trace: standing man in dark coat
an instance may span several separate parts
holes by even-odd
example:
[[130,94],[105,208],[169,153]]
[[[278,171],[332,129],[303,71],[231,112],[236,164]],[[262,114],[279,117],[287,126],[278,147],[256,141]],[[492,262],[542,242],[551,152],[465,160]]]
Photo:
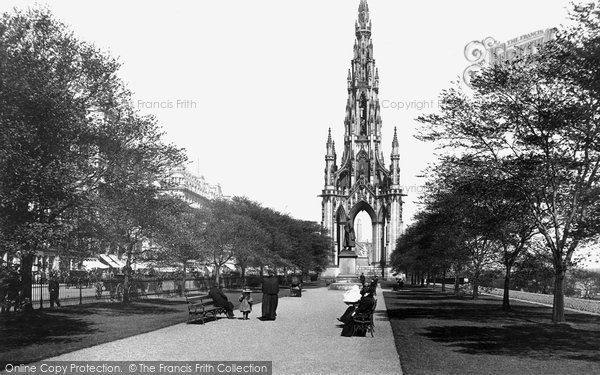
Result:
[[54,307],[55,302],[57,306],[60,307],[59,294],[60,285],[58,280],[56,274],[51,273],[49,281],[48,288],[50,296],[50,308]]
[[209,291],[209,297],[213,299],[215,306],[220,307],[224,307],[226,310],[228,319],[233,319],[234,317],[233,311],[234,307],[233,303],[229,301],[227,297],[223,292],[221,286],[217,287],[215,284]]
[[269,269],[268,273],[268,277],[263,279],[262,292],[263,292],[262,303],[262,316],[258,319],[265,320],[276,320],[276,311],[278,304],[279,283],[276,277],[274,277],[274,271]]

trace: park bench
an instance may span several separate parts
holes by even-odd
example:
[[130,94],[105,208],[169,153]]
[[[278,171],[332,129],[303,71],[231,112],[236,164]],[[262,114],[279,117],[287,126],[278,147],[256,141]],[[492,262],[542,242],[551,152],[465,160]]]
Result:
[[375,302],[370,312],[358,313],[353,316],[353,335],[358,331],[362,331],[371,333],[372,338],[374,335],[374,329],[373,316],[376,309],[377,301],[376,299]]
[[219,307],[214,305],[214,301],[208,294],[194,293],[186,293],[185,296],[188,307],[189,316],[188,317],[188,323],[201,319],[202,324],[204,324],[204,320],[209,317],[216,319],[217,314],[226,314],[227,312],[224,307]]

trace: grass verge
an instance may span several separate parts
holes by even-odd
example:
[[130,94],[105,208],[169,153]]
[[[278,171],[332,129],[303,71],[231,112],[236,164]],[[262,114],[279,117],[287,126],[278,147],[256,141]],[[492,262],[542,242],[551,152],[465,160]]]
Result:
[[[163,299],[149,299],[129,304],[102,302],[71,306],[54,309],[35,310],[28,313],[12,313],[0,315],[0,371],[4,369],[7,363],[20,364],[31,363],[62,354],[104,343],[152,331],[187,321],[187,305],[182,297]],[[225,292],[237,309],[240,292]],[[262,293],[252,293],[256,305],[262,301]],[[280,297],[289,296],[289,290],[281,290]]]
[[392,292],[384,292],[385,299],[397,349],[405,374],[600,374],[600,317],[573,312],[566,312],[568,324],[551,324],[551,308],[543,306],[511,301],[512,311],[504,312],[501,308],[502,301],[492,297],[482,297],[475,301],[466,297],[460,297],[424,288],[418,288]]

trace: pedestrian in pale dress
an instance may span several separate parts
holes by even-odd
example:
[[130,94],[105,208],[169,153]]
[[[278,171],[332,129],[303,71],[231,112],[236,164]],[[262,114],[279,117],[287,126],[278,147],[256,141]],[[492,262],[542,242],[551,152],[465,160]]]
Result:
[[253,299],[252,298],[250,289],[244,289],[242,292],[241,296],[239,298],[240,303],[241,301],[239,308],[241,313],[242,311],[243,314],[243,319],[247,321],[249,313],[253,310],[252,309]]

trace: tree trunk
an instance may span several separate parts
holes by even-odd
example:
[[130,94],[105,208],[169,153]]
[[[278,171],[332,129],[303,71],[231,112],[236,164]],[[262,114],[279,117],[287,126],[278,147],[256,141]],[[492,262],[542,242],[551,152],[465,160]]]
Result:
[[186,284],[187,274],[186,261],[184,261],[183,264],[183,284],[181,290],[182,288],[182,296],[185,295],[186,291]]
[[445,281],[446,277],[446,271],[445,269],[442,273],[442,281],[441,288],[442,292],[445,292],[446,290],[446,285]]
[[455,273],[454,289],[454,293],[457,294],[459,293],[459,281],[458,272],[456,269],[454,273]]
[[131,256],[133,249],[134,244],[129,244],[128,247],[127,252],[127,256],[126,265],[123,269],[124,276],[123,291],[123,303],[128,303],[130,302],[129,293],[129,286],[130,282],[129,279],[131,267]]
[[511,265],[506,265],[506,271],[504,281],[503,306],[502,304],[502,309],[506,311],[510,310],[509,290],[510,284],[511,269]]
[[[33,280],[32,275],[32,269],[34,258],[34,253],[27,253],[22,255],[20,261],[21,285],[21,296],[20,301],[23,305],[24,311],[29,311],[33,309],[32,304],[32,284]],[[42,293],[42,286],[40,286],[40,290]]]
[[477,274],[475,274],[473,280],[473,287],[472,298],[475,299],[473,300],[478,299],[479,293],[478,294],[479,280],[479,275]]
[[553,302],[552,323],[560,323],[565,322],[564,307],[564,288],[565,270],[560,269],[555,272],[554,297]]
[[218,287],[220,284],[220,267],[219,265],[215,263],[215,285]]

